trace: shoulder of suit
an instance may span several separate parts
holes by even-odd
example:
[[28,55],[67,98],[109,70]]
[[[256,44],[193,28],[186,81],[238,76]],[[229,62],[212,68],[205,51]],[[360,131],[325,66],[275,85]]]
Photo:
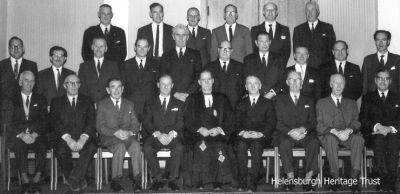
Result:
[[397,60],[400,60],[400,55],[390,52],[389,51],[388,57],[391,56],[389,57],[393,57]]
[[[317,25],[320,25],[321,23],[321,26],[331,26],[332,28],[332,24],[319,20]],[[307,23],[307,25],[308,25],[308,24]]]
[[90,32],[98,30],[100,27],[99,25],[93,25],[95,26],[91,26],[84,31],[86,32]]
[[23,58],[22,62],[27,64],[30,65],[35,65],[36,67],[37,63],[36,62]]
[[245,30],[249,30],[250,29],[246,26],[238,23],[236,24],[236,28]]
[[120,32],[124,32],[125,31],[121,28],[117,26],[113,25],[111,25],[112,30],[115,30]]
[[308,22],[307,21],[298,25],[293,29],[297,30],[296,29],[304,28],[308,28]]
[[244,60],[250,60],[257,59],[258,53],[251,53],[253,54],[248,54],[250,55],[245,56]]
[[52,69],[51,70],[52,67],[51,66],[48,68],[46,68],[38,72],[39,76],[45,74],[51,73]]
[[8,58],[10,57],[6,58],[0,61],[0,65],[1,65],[5,64],[10,63],[10,58]]

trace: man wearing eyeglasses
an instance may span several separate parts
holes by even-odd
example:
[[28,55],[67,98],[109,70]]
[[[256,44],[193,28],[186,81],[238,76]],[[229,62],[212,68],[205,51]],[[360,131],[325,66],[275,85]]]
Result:
[[245,56],[252,53],[253,50],[251,41],[251,37],[250,33],[249,28],[243,25],[237,23],[238,15],[239,17],[238,11],[236,6],[232,4],[227,4],[224,9],[224,16],[225,24],[216,28],[212,30],[211,43],[211,49],[210,51],[211,61],[218,59],[218,54],[217,50],[222,41],[230,41],[232,45],[233,50],[231,58],[237,61],[242,63]]
[[396,185],[398,161],[399,160],[400,136],[398,132],[400,129],[400,99],[399,95],[390,89],[390,84],[392,83],[392,79],[390,76],[390,71],[386,69],[379,69],[375,77],[375,82],[377,89],[376,91],[370,92],[363,96],[360,115],[360,120],[362,124],[362,131],[367,142],[367,146],[372,147],[374,151],[374,158],[380,181],[380,185],[377,185],[376,190],[379,191],[397,192]]
[[[85,177],[89,164],[92,159],[97,147],[95,139],[96,135],[95,123],[95,110],[93,100],[89,97],[79,93],[80,81],[76,74],[71,74],[65,78],[62,86],[66,89],[66,94],[53,99],[50,110],[51,126],[55,130],[57,139],[56,151],[61,167],[63,174],[67,179],[70,190],[76,192],[84,189],[88,186]],[[72,152],[79,152],[79,157],[75,166],[73,168]]]

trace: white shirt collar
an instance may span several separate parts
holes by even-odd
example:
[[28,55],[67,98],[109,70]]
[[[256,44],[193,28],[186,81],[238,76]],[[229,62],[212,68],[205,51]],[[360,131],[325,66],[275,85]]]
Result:
[[386,64],[388,59],[388,52],[389,54],[388,50],[386,53],[382,54],[381,53],[377,52],[378,60],[379,62],[380,60],[382,55],[384,56],[383,59],[384,59],[384,63]]
[[232,33],[233,37],[235,34],[236,22],[232,24],[229,24],[225,23],[225,28],[227,37],[229,41],[233,41],[231,40],[229,40],[229,27],[232,26],[231,29],[232,27]]
[[289,92],[290,95],[294,103],[294,98],[295,100],[294,96],[297,96],[297,101],[300,97],[300,92],[297,93]]
[[337,97],[332,94],[331,93],[331,97],[336,105],[338,104],[336,104],[337,102],[337,98],[339,98],[339,101],[341,104],[342,100],[342,95],[339,97]]
[[270,23],[267,21],[265,21],[265,27],[267,34],[269,31],[269,25],[272,24],[272,25],[271,28],[272,26],[273,37],[275,37],[276,25],[276,21],[274,21],[271,23]]
[[26,96],[30,96],[31,99],[32,95],[32,91],[31,93],[27,95],[22,92],[21,93],[22,97],[24,101],[26,101],[24,100],[28,97]]
[[23,57],[22,59],[22,57],[18,59],[16,59],[10,56],[11,62],[13,66],[14,69],[14,65],[17,60],[18,62],[18,63],[19,68],[22,62]]
[[138,58],[140,57],[135,57],[135,59],[137,63],[138,67],[139,67],[141,61],[142,61],[142,65],[144,69],[146,62],[146,57],[145,57],[142,59]]
[[75,103],[77,103],[78,95],[77,93],[75,96],[71,96],[67,94],[67,98],[68,98],[70,104],[72,105],[72,101],[74,97],[75,99]]
[[159,95],[159,97],[161,104],[163,103],[164,99],[165,98],[166,98],[166,105],[168,106],[170,99],[171,96],[170,95],[166,97],[162,96],[163,95]]
[[261,61],[264,55],[265,57],[266,62],[268,62],[269,51],[264,54],[261,52],[259,52],[260,59]]
[[260,96],[260,94],[255,95],[251,95],[249,94],[250,105],[251,104],[253,103],[253,98],[255,101],[255,105],[257,103]]
[[60,72],[61,75],[63,67],[64,66],[62,66],[58,68],[53,65],[52,66],[52,67],[54,74],[58,73],[57,68]]
[[109,33],[110,31],[111,24],[110,24],[106,26],[104,24],[100,23],[100,26],[103,33],[105,33],[105,30],[107,27],[108,31]]
[[[387,99],[388,93],[388,91],[390,90],[386,89],[387,90],[383,91],[384,94]],[[381,97],[382,91],[377,90],[378,93],[381,98],[382,96]]]
[[104,56],[100,58],[98,58],[94,57],[94,60],[96,65],[96,67],[99,60],[100,62],[100,66],[102,66],[104,60]]
[[222,68],[224,64],[224,62],[226,63],[226,67],[228,67],[229,63],[230,60],[224,61],[222,59],[219,59],[221,67]]
[[295,66],[295,68],[297,72],[301,72],[303,68],[304,73],[305,72],[307,68],[307,64],[299,65],[301,64],[296,63]]
[[319,20],[317,18],[317,20],[313,22],[308,22],[307,20],[310,31],[312,28],[312,24],[314,24],[314,30],[315,30],[317,25],[318,25]]
[[342,61],[337,60],[335,59],[336,68],[338,71],[339,73],[339,69],[340,63],[342,63],[342,67],[343,71],[345,70],[346,60]]
[[194,27],[194,29],[196,33],[196,37],[197,35],[198,28],[199,26],[198,25],[194,26],[190,26],[188,23],[187,27],[189,30],[191,34]]
[[204,95],[204,93],[203,93],[205,105],[206,108],[212,107],[213,103],[213,98],[212,94],[210,95]]
[[[115,106],[117,100],[116,100],[110,96],[110,97],[112,101],[114,106]],[[122,98],[119,98],[118,101],[118,106],[121,107],[121,104]]]
[[[184,56],[186,50],[186,46],[184,47],[182,47],[182,52]],[[176,50],[179,57],[179,53],[181,48],[176,46]]]

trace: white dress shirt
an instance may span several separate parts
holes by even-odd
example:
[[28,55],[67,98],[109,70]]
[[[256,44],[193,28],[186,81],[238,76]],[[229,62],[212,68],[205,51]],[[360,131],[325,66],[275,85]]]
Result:
[[271,28],[272,26],[273,37],[271,38],[275,37],[276,27],[276,21],[274,21],[271,23],[270,23],[266,21],[265,22],[265,27],[267,34],[269,31],[269,27],[270,29],[269,25],[272,24],[272,25]]
[[296,62],[295,67],[296,72],[299,72],[301,74],[302,82],[303,83],[307,67],[307,64],[302,64],[302,65],[297,63]]
[[235,33],[236,23],[232,24],[226,24],[225,22],[225,28],[227,36],[228,41],[233,41],[228,39],[230,38],[229,35],[229,28],[231,25],[232,30],[232,34],[234,37]]
[[203,94],[204,98],[205,106],[207,108],[212,107],[213,103],[213,98],[212,94]]
[[178,47],[176,46],[177,55],[179,56],[179,53],[182,48],[182,56],[184,56],[186,50],[186,46],[181,48],[182,47]]
[[[160,22],[159,24],[152,22],[151,27],[152,25],[153,42],[153,43],[152,47],[154,48],[153,51],[153,57],[155,53],[156,38],[157,34],[157,25],[159,25],[159,47],[158,51],[159,56],[162,56],[163,52],[163,22]],[[157,55],[156,57],[158,57]]]
[[109,34],[110,32],[110,27],[111,25],[110,24],[106,26],[104,24],[100,24],[101,29],[103,33],[104,35],[105,33],[105,29],[107,28]]
[[142,65],[144,69],[145,67],[146,61],[146,57],[145,57],[142,59],[138,58],[140,57],[135,57],[135,59],[137,63],[138,68],[140,68],[140,63],[142,60]]
[[317,20],[313,22],[308,22],[308,25],[311,32],[312,28],[312,24],[315,24],[313,25],[314,29],[315,30],[319,20]]
[[382,55],[385,57],[383,57],[384,63],[385,64],[386,64],[388,59],[388,50],[386,53],[382,54],[381,53],[377,52],[378,61],[380,61]]
[[342,67],[343,73],[344,73],[346,62],[347,61],[341,61],[335,60],[336,68],[339,73],[339,69],[340,63],[342,63]]
[[18,74],[19,72],[22,61],[22,56],[20,59],[16,59],[12,57],[10,57],[11,61],[12,69],[14,72],[14,67],[16,62],[18,62]]

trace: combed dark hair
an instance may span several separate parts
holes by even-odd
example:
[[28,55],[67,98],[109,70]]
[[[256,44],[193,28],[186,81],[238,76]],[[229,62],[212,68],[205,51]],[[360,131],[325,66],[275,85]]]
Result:
[[99,10],[100,9],[104,7],[110,8],[112,11],[112,7],[108,4],[103,4],[99,6]]
[[63,51],[65,57],[69,56],[68,55],[66,49],[60,46],[54,46],[50,48],[49,54],[50,58],[52,56],[54,51]]
[[136,40],[134,45],[137,46],[138,41],[143,40],[145,40],[148,44],[149,48],[151,46],[148,40],[146,39],[148,38],[140,38],[136,39]]
[[237,13],[237,7],[236,6],[232,4],[229,4],[224,7],[224,12],[226,12],[226,9],[231,6],[232,7],[234,8],[236,13]]
[[375,31],[375,32],[373,36],[374,40],[376,40],[376,38],[377,34],[382,33],[384,33],[386,35],[387,39],[387,40],[391,40],[391,33],[389,31],[383,30],[379,30]]
[[345,45],[346,49],[348,49],[348,45],[345,41],[341,40],[336,40],[338,41],[335,41],[332,47],[332,51],[334,49],[335,45],[339,43],[343,43]]
[[120,81],[123,87],[124,85],[124,83],[121,78],[117,77],[113,77],[109,79],[108,79],[107,83],[107,87],[109,87],[111,82],[114,81]]
[[161,75],[158,77],[158,81],[159,83],[162,78],[167,78],[167,77],[171,79],[171,80],[173,84],[173,79],[171,75],[165,73]]
[[17,40],[21,42],[21,43],[23,47],[23,43],[22,39],[16,36],[14,36],[10,38],[8,44],[10,46],[12,41],[15,40]]
[[206,69],[205,69],[201,71],[199,75],[199,78],[197,79],[200,79],[200,75],[207,72],[210,73],[212,79],[213,77],[214,79],[213,74],[210,70]]
[[376,71],[375,78],[377,78],[379,73],[384,72],[386,72],[389,76],[390,78],[390,70],[383,68],[378,68]]
[[149,7],[150,11],[154,8],[159,6],[159,8],[160,6],[163,13],[164,9],[163,6],[159,3],[152,3]]
[[269,40],[271,40],[272,42],[273,37],[268,33],[265,31],[261,31],[257,33],[256,36],[256,40],[257,40],[259,36],[264,35],[268,36]]
[[92,39],[91,44],[93,44],[94,40],[99,40],[100,39],[104,40],[104,41],[106,44],[107,46],[107,41],[104,35],[100,35],[96,36]]

